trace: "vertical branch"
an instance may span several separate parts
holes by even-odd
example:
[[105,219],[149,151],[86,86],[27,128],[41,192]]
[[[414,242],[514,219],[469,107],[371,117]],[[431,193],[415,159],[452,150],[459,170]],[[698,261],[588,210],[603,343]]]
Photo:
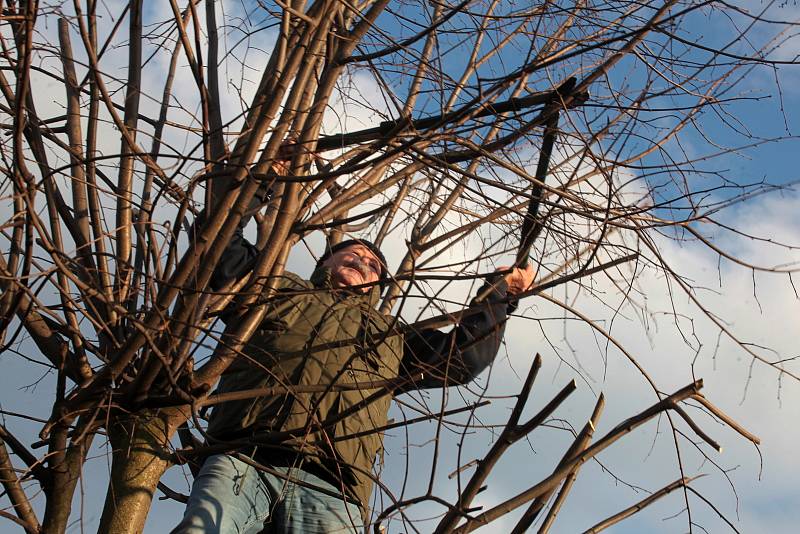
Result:
[[72,179],[72,197],[75,222],[84,243],[88,243],[90,239],[89,231],[88,204],[84,185],[85,180],[83,148],[83,144],[80,119],[80,98],[77,78],[74,63],[68,23],[66,19],[60,18],[58,22],[59,43],[61,50],[61,57],[64,73],[64,84],[66,91],[67,112],[66,119],[66,128],[70,149],[70,168]]
[[[4,267],[8,274],[0,279],[0,289],[3,293],[0,297],[0,342],[4,341],[6,331],[19,307],[22,294],[22,288],[11,290],[14,278],[20,265],[21,256],[24,250],[23,242],[26,233],[25,214],[26,207],[24,181],[17,176],[15,171],[12,181],[13,211],[13,226],[8,251],[8,262],[0,252],[0,266]],[[16,100],[11,87],[5,75],[0,70],[0,88],[6,101],[8,109],[16,109]],[[30,264],[27,253],[23,259],[25,267]],[[14,168],[12,156],[10,168]],[[24,271],[23,276],[28,275]]]
[[[82,133],[81,134],[79,89],[74,64],[68,23],[63,17],[58,20],[59,30],[59,41],[61,48],[67,104],[67,132],[69,143],[72,181],[71,185],[75,228],[74,233],[78,233],[79,255],[83,269],[82,278],[86,280],[93,279],[96,283],[94,262],[91,253],[88,205],[85,186],[86,178],[83,166]],[[91,377],[92,371],[79,336],[73,335],[76,354],[80,361],[79,370],[83,378]],[[66,314],[75,333],[80,329],[73,314]],[[104,322],[108,319],[102,314],[103,306],[93,298],[94,308],[101,311],[100,321]],[[56,231],[53,237],[57,237]]]
[[222,104],[220,100],[219,83],[219,59],[218,55],[219,41],[216,16],[216,0],[206,0],[205,6],[206,22],[206,30],[208,42],[208,59],[206,67],[207,75],[207,85],[209,116],[210,158],[213,163],[212,172],[222,169],[221,162],[226,154],[226,149],[221,114]]
[[[420,88],[425,78],[425,74],[428,69],[428,65],[435,46],[437,41],[437,32],[434,30],[427,35],[424,46],[415,71],[414,77],[410,85],[402,111],[402,115],[406,117],[410,116],[414,109],[418,97],[420,93]],[[443,4],[435,3],[433,18],[439,17],[443,8]]]
[[[250,164],[254,160],[262,140],[271,127],[286,91],[297,70],[316,28],[308,24],[289,24],[290,13],[286,9],[282,16],[281,30],[273,53],[265,68],[253,101],[248,108],[241,134],[237,140],[229,159],[229,163],[234,172],[229,177],[213,180],[212,191],[213,206],[223,202],[226,196],[230,197],[230,189],[241,184],[247,174],[245,166]],[[271,146],[265,147],[262,156],[271,158],[276,154],[279,142],[277,141]],[[306,15],[312,20],[319,15],[319,8],[316,3]],[[216,226],[216,221],[209,221],[208,225]]]
[[[154,251],[156,245],[155,234],[152,230],[152,214],[153,208],[152,191],[154,183],[155,173],[153,167],[149,166],[146,168],[141,203],[142,207],[137,218],[137,235],[139,239],[136,251],[136,260],[137,272],[142,264],[149,265],[146,258],[149,256],[156,271],[160,271],[160,258]],[[154,128],[153,138],[150,155],[153,162],[157,162],[161,149],[163,132],[167,121],[175,75],[183,40],[177,39],[172,53],[162,93],[159,115]],[[180,26],[185,26],[192,12],[186,10],[183,16],[175,22]],[[177,229],[172,233],[173,245],[177,240]],[[146,300],[146,306],[150,305],[155,295],[151,295],[149,300]],[[149,239],[142,236],[151,236]]]
[[17,62],[15,71],[16,85],[15,95],[16,109],[13,119],[13,131],[14,153],[13,159],[14,171],[19,174],[20,181],[30,183],[33,177],[26,164],[23,141],[23,133],[26,127],[25,112],[25,105],[28,101],[30,86],[30,70],[32,58],[33,36],[33,31],[38,13],[38,1],[33,1],[25,2],[22,23],[16,26],[15,36],[18,50]]
[[[113,284],[108,263],[108,256],[106,250],[107,233],[105,229],[105,219],[100,201],[96,179],[96,164],[98,128],[100,124],[99,117],[99,93],[97,78],[100,74],[95,65],[89,65],[89,107],[87,125],[85,159],[86,170],[85,174],[88,202],[99,283],[98,289],[103,295],[106,303],[113,303]],[[87,16],[88,40],[84,42],[84,47],[92,53],[97,47],[96,0],[89,0]],[[111,304],[103,304],[110,328],[117,323],[117,312]],[[108,336],[100,333],[100,346],[105,349],[108,342]]]
[[128,57],[124,120],[125,133],[121,142],[121,151],[117,189],[116,224],[116,264],[115,285],[118,301],[124,304],[128,299],[128,294],[136,289],[131,287],[132,273],[132,263],[131,259],[133,218],[132,214],[133,180],[136,158],[131,141],[135,142],[137,134],[139,104],[141,89],[142,34],[142,0],[131,0],[130,7]]
[[201,110],[201,126],[203,134],[202,142],[204,157],[204,165],[207,169],[212,166],[213,159],[209,133],[209,103],[208,94],[203,76],[202,50],[200,46],[200,22],[196,10],[194,0],[189,0],[187,10],[191,15],[195,39],[195,45],[196,53],[194,52],[185,28],[185,23],[182,19],[176,0],[170,0],[170,4],[184,53],[187,59],[199,93]]

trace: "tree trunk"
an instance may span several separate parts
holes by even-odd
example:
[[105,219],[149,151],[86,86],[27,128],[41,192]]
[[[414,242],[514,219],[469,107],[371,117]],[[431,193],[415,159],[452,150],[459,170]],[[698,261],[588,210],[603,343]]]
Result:
[[109,429],[109,435],[113,449],[111,478],[98,532],[105,534],[121,534],[142,533],[153,495],[160,477],[170,465],[168,447],[170,430],[166,421],[160,414],[146,413],[120,420]]

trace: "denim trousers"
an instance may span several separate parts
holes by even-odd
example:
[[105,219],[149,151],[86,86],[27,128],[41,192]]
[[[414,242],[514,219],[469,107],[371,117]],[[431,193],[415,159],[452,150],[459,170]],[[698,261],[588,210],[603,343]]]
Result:
[[[363,523],[359,507],[340,498],[288,481],[283,477],[262,471],[234,457],[225,454],[208,457],[193,484],[183,519],[171,534],[326,534],[330,533],[355,534],[363,532]],[[340,490],[328,482],[298,468],[288,467],[274,467],[274,471],[336,494]]]

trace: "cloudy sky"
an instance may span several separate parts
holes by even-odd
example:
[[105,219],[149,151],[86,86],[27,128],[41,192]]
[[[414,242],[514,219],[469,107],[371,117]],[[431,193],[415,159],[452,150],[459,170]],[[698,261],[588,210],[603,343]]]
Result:
[[[706,397],[763,440],[760,449],[696,409],[688,412],[723,446],[722,454],[699,442],[700,453],[681,437],[681,462],[686,475],[705,475],[692,484],[744,533],[794,533],[800,514],[800,493],[795,482],[800,473],[796,450],[800,437],[800,383],[760,362],[724,334],[680,289],[653,270],[645,270],[635,283],[635,308],[608,277],[598,276],[591,279],[591,293],[572,286],[554,291],[551,296],[581,311],[620,343],[651,376],[662,392],[670,393],[697,378],[704,379]],[[490,507],[535,483],[553,469],[570,440],[565,426],[581,427],[602,391],[607,405],[595,434],[596,438],[657,400],[651,388],[623,353],[600,334],[559,306],[531,297],[508,322],[506,342],[492,368],[471,387],[448,391],[448,408],[485,396],[494,402],[476,413],[485,424],[503,424],[511,405],[501,397],[517,394],[535,352],[541,353],[544,362],[525,414],[533,414],[570,380],[576,379],[578,390],[558,409],[552,422],[512,448],[501,461],[477,504]],[[696,241],[681,242],[657,237],[658,250],[690,285],[709,311],[748,348],[771,362],[800,356],[796,341],[800,318],[800,302],[789,275],[756,272],[726,260]],[[681,476],[669,421],[664,418],[643,426],[583,467],[552,532],[579,532]],[[759,266],[793,266],[800,260],[800,219],[797,190],[791,188],[755,198],[717,214],[717,221],[770,241],[750,239],[713,228],[703,228],[719,248]],[[771,72],[766,69],[752,71],[742,85],[748,92],[772,97],[765,103],[742,105],[736,112],[756,134],[795,132],[798,73],[788,67]],[[406,484],[406,496],[424,491],[430,471],[433,424],[423,423],[387,436],[383,481],[396,493]],[[723,160],[719,168],[736,180],[750,183],[766,178],[777,184],[789,184],[798,179],[794,157],[798,144],[791,139]],[[42,368],[8,354],[0,356],[0,401],[6,410],[48,410],[37,401],[51,383],[48,377],[34,387]],[[647,510],[613,528],[611,532],[683,532],[689,530],[683,492],[675,492]],[[100,512],[109,461],[100,451],[87,465],[83,509],[83,522],[74,524],[73,532],[94,531]],[[455,468],[460,434],[448,428],[442,435],[435,492],[452,500],[457,485],[446,477]],[[145,532],[156,534],[168,531],[178,520],[184,506],[172,501],[155,501]],[[329,131],[347,131],[371,125],[374,120],[351,103],[345,112],[339,107],[330,112]],[[725,532],[728,527],[703,501],[690,495],[692,523],[709,532]],[[463,463],[484,454],[497,434],[481,430],[468,436],[461,451]],[[237,71],[235,59],[228,58],[224,73],[227,80],[239,80],[245,102],[251,97],[257,74]],[[271,42],[270,31],[254,34],[248,62],[266,62]],[[165,64],[145,69],[145,84],[151,94],[159,95]],[[165,479],[173,489],[188,493],[189,483],[182,469],[172,468]],[[290,269],[302,275],[309,274],[311,258],[301,249],[291,257]],[[366,76],[356,83],[362,98],[378,102],[376,84]],[[410,518],[431,518],[442,512],[435,506],[419,505],[408,510]],[[397,266],[403,253],[401,236],[385,248],[391,266]],[[177,101],[194,102],[194,87],[186,81],[176,86]],[[230,117],[241,109],[230,85],[224,115]],[[60,96],[38,102],[42,115],[59,110]],[[516,522],[513,514],[482,531],[505,532]],[[192,147],[185,137],[174,131],[169,138],[176,152]],[[408,402],[423,399],[436,406],[442,391],[406,396]],[[448,293],[466,303],[471,288],[465,282]],[[124,49],[110,50],[106,64],[124,64]],[[108,153],[118,150],[118,140],[112,134],[102,140]],[[794,18],[795,6],[774,10],[775,17]],[[795,53],[791,39],[780,50],[782,57],[791,59]],[[709,120],[706,130],[724,136],[723,127]],[[20,431],[35,434],[37,425],[19,424]],[[785,368],[800,374],[800,364],[787,360]],[[683,421],[673,417],[677,429],[691,435]],[[708,39],[723,39],[709,23]],[[680,149],[691,152],[695,148],[690,137]],[[228,14],[237,13],[238,5],[224,4]],[[390,532],[404,531],[400,524],[391,524]],[[320,242],[309,242],[318,254]],[[391,416],[403,417],[396,407]],[[773,245],[786,242],[794,248]]]
[[[794,483],[800,468],[795,452],[800,393],[797,382],[758,362],[723,334],[678,288],[656,272],[647,269],[635,285],[637,308],[628,304],[610,279],[600,276],[591,280],[592,296],[573,287],[556,291],[553,296],[574,306],[610,333],[645,368],[662,392],[670,392],[703,377],[707,397],[763,440],[760,449],[696,409],[689,412],[724,448],[720,455],[701,442],[699,446],[708,460],[682,438],[681,461],[686,475],[706,475],[692,484],[744,532],[794,532],[800,506],[800,495]],[[581,428],[601,391],[606,397],[606,408],[595,435],[599,438],[618,423],[656,401],[655,394],[624,354],[591,328],[557,306],[536,298],[524,303],[508,324],[506,342],[493,368],[470,389],[492,398],[516,394],[535,352],[541,353],[544,362],[526,413],[534,413],[573,377],[579,388],[557,411],[551,428],[540,429],[506,453],[477,504],[489,507],[528,487],[551,471],[570,441],[564,425]],[[658,239],[659,251],[694,288],[696,296],[742,342],[769,361],[800,355],[796,342],[800,304],[788,276],[757,273],[724,260],[700,243]],[[681,476],[671,431],[664,417],[633,432],[584,467],[552,531],[579,532]],[[800,216],[797,211],[798,194],[793,190],[757,198],[719,214],[719,222],[780,242],[800,247]],[[429,480],[434,424],[414,425],[408,436],[399,431],[387,436],[383,480],[395,492],[405,486],[407,496],[423,492]],[[795,144],[766,145],[742,158],[729,158],[722,164],[738,181],[756,181],[765,177],[779,184],[798,179],[785,155]],[[611,532],[681,532],[689,530],[683,492],[674,492],[648,510],[614,527]],[[792,265],[800,259],[797,251],[715,230],[713,244],[738,257],[761,266]],[[785,68],[773,79],[770,72],[756,71],[744,82],[748,91],[775,94],[780,88],[791,131],[791,104],[798,96],[790,81],[796,74]],[[437,495],[453,498],[456,484],[445,477],[458,466],[455,456],[461,435],[453,429],[443,432],[435,487]],[[739,111],[756,134],[773,130],[768,123],[783,121],[775,106],[742,106]],[[724,532],[728,528],[702,500],[689,496],[692,522],[710,532]],[[334,109],[328,131],[349,131],[370,123],[352,103],[346,113]],[[496,435],[479,431],[464,440],[461,463],[483,456]],[[155,533],[179,512],[180,506],[161,502],[154,507],[149,526]],[[477,414],[485,424],[503,424],[510,405],[498,399]],[[365,77],[358,79],[359,98],[380,102],[373,82]],[[439,507],[422,505],[408,510],[410,518],[432,518],[442,512]],[[478,397],[462,389],[449,392],[449,408]],[[308,273],[310,260],[302,252],[294,255],[290,268],[301,274]],[[385,251],[392,266],[401,261],[403,246],[388,245]],[[515,523],[513,514],[484,531],[505,532]],[[464,283],[447,294],[466,302],[470,288]],[[441,396],[435,391],[423,397],[435,407]],[[691,434],[682,421],[674,417],[678,430]],[[797,372],[800,366],[789,361],[785,366]],[[392,524],[389,531],[404,531],[400,524]],[[692,152],[693,144],[684,142],[681,149]],[[706,30],[707,38],[724,38]],[[392,416],[404,416],[395,408]],[[349,123],[336,122],[346,116]]]

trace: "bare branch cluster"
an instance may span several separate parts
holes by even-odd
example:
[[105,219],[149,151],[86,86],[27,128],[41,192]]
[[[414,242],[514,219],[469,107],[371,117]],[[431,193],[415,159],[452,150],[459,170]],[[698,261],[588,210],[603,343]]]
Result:
[[[761,181],[737,182],[706,162],[774,139],[751,131],[731,114],[731,105],[751,98],[738,85],[754,69],[782,63],[776,52],[787,28],[722,2],[575,2],[324,0],[226,4],[212,0],[156,2],[65,2],[8,1],[0,13],[0,215],[0,352],[46,372],[46,412],[7,414],[0,428],[0,480],[9,504],[0,514],[29,533],[63,532],[75,518],[74,495],[92,447],[103,446],[112,456],[111,482],[99,529],[106,533],[141,531],[161,475],[173,464],[191,462],[210,451],[235,451],[242,443],[204,443],[204,407],[258,396],[313,392],[249,390],[225,397],[211,391],[260,327],[294,249],[334,244],[351,235],[369,238],[397,260],[379,310],[400,317],[398,332],[448,326],[474,312],[453,310],[454,293],[494,272],[496,263],[535,264],[540,275],[529,294],[549,300],[617,345],[609,331],[555,294],[568,286],[611,306],[593,281],[609,284],[645,316],[650,311],[637,300],[637,282],[643,272],[658,272],[669,292],[689,300],[752,359],[796,380],[798,371],[746,343],[705,305],[692,283],[662,250],[665,239],[699,242],[721,258],[757,272],[793,274],[798,266],[758,265],[715,243],[714,232],[740,232],[720,217],[726,208],[781,187]],[[391,487],[377,490],[389,503],[372,511],[374,531],[395,521],[413,529],[403,510],[426,501],[445,507],[435,532],[469,532],[527,505],[513,532],[523,532],[540,519],[540,532],[547,532],[582,465],[647,420],[667,418],[678,448],[695,443],[679,430],[684,424],[711,447],[720,448],[682,407],[691,400],[756,443],[756,439],[700,395],[700,381],[667,396],[621,343],[620,348],[652,386],[656,403],[592,443],[603,397],[550,476],[493,508],[479,511],[472,504],[504,452],[547,422],[575,387],[574,381],[531,419],[520,421],[541,360],[536,360],[499,435],[453,501],[434,492],[393,498]],[[229,241],[255,215],[258,254],[247,276],[219,289],[212,280]],[[436,407],[374,433],[430,420],[444,426],[455,413],[471,413],[464,436],[477,427],[482,400],[459,408]],[[696,42],[691,28],[706,17],[728,17],[738,33],[724,42]],[[687,497],[692,477],[681,472],[678,480],[589,530],[597,533],[679,487]],[[404,388],[391,376],[345,387],[366,391],[363,407]],[[738,134],[739,144],[722,146],[701,126],[710,115]],[[706,140],[703,150],[685,150],[682,135]],[[219,320],[234,302],[241,313],[224,327]],[[249,442],[277,445],[283,437],[268,433]],[[341,385],[319,384],[319,395]],[[310,419],[305,431],[328,424]],[[25,433],[32,422],[39,437]]]

